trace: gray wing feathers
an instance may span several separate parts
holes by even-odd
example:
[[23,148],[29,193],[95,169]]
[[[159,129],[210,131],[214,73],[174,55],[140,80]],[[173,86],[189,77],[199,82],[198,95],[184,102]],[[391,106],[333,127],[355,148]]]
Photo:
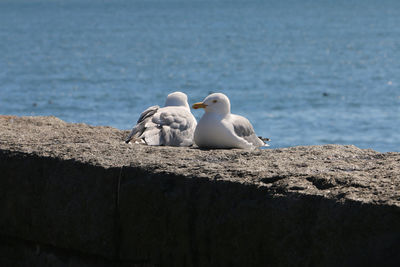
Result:
[[244,117],[237,115],[231,114],[234,118],[233,123],[234,130],[236,134],[255,146],[260,147],[258,146],[263,146],[266,144],[261,140],[259,139],[257,135],[256,135],[253,127],[249,121],[249,120]]
[[159,109],[159,106],[151,106],[141,113],[136,125],[133,128],[130,134],[124,142],[129,143],[130,140],[135,139],[140,139],[141,134],[142,135],[146,128],[146,124]]
[[148,108],[144,111],[141,114],[137,122],[138,123],[139,123],[150,117],[154,115],[160,107],[157,105],[153,106],[152,106]]
[[149,145],[159,145],[182,146],[188,146],[192,145],[194,131],[197,123],[193,115],[188,111],[180,107],[167,107],[163,108],[159,108],[153,112],[150,108],[143,112],[141,116],[142,120],[139,119],[138,123],[134,128],[129,138],[135,137],[144,140],[145,143]]
[[184,109],[179,107],[175,108],[169,107],[167,112],[161,112],[154,117],[152,121],[159,126],[159,145],[182,146],[189,146],[193,144],[193,136],[195,128],[197,123],[193,115],[188,111]]

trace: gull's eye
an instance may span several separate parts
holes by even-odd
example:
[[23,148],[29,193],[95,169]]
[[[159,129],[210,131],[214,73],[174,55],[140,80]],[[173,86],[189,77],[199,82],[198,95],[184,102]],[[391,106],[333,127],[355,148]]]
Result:
[[217,100],[214,100],[211,102],[216,103],[217,103]]

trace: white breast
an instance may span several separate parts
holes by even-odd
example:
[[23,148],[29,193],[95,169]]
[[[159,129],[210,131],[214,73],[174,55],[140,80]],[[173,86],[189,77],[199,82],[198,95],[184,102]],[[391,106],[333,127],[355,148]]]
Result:
[[231,148],[237,146],[232,134],[233,132],[233,128],[223,122],[225,118],[217,114],[209,114],[207,113],[203,115],[200,121],[199,121],[194,134],[194,140],[196,144],[200,147],[219,148]]

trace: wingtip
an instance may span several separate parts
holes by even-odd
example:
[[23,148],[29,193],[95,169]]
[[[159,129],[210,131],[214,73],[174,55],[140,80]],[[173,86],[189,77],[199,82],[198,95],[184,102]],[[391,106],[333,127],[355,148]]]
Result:
[[270,138],[266,138],[261,136],[258,136],[259,139],[265,142],[268,142],[272,140]]

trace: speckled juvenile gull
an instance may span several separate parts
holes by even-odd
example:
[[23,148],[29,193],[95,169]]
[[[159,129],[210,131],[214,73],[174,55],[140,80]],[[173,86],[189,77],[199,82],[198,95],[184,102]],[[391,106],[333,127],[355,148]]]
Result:
[[233,114],[230,113],[230,102],[227,96],[221,93],[215,93],[206,97],[203,102],[195,103],[192,107],[195,109],[204,108],[205,112],[197,126],[194,135],[194,141],[199,147],[210,148],[240,148],[249,149],[268,145],[256,135],[252,125],[245,117]]
[[126,144],[132,141],[155,146],[163,145],[168,146],[191,146],[193,143],[193,135],[197,124],[196,120],[190,111],[186,94],[179,92],[175,92],[168,95],[165,106],[161,108],[158,106],[152,106],[146,109],[140,116],[136,124],[133,128],[130,134],[126,140]]

